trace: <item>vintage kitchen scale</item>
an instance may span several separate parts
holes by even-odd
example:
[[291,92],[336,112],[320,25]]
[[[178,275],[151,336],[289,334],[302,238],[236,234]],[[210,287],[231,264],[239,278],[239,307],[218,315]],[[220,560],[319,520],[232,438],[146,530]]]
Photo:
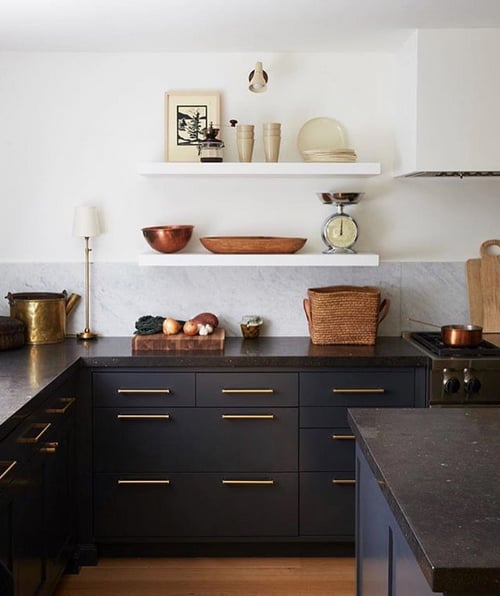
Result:
[[356,253],[353,247],[358,237],[358,225],[352,216],[344,212],[345,205],[357,204],[364,193],[355,192],[337,193],[333,192],[331,193],[317,193],[321,201],[325,204],[336,205],[337,211],[326,219],[322,225],[322,239],[327,247],[322,253],[331,254],[348,253],[352,254]]

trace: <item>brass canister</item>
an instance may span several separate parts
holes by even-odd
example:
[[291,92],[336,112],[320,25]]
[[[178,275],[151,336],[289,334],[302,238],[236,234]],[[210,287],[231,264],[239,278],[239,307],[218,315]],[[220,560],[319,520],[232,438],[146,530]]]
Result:
[[66,292],[58,293],[38,292],[33,293],[10,293],[6,296],[10,305],[10,316],[25,323],[26,343],[31,344],[48,344],[61,342],[65,339],[66,327],[66,317],[76,304],[80,297],[76,294],[72,294],[68,297]]

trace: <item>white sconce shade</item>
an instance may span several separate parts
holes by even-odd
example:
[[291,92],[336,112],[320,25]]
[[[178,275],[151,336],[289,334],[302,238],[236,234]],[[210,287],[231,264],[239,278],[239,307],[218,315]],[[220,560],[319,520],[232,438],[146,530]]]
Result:
[[267,87],[268,75],[263,69],[262,62],[257,62],[256,65],[255,70],[251,71],[249,78],[249,90],[256,93],[261,93],[266,91]]
[[101,227],[100,225],[98,208],[93,206],[80,206],[75,208],[73,226],[73,236],[80,237],[95,237],[101,235]]

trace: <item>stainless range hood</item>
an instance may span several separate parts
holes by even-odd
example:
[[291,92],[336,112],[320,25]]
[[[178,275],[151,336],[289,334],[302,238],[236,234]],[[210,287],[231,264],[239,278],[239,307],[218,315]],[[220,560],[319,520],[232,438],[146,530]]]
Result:
[[500,103],[500,81],[497,58],[500,53],[500,29],[457,29],[415,30],[397,54],[394,95],[395,99],[395,115],[396,151],[393,176],[400,177],[459,178],[500,177],[500,120],[498,107]]
[[483,170],[479,171],[424,171],[412,172],[407,174],[403,174],[398,177],[433,177],[448,178],[453,177],[462,179],[468,177],[495,177],[500,176],[500,171],[492,171]]

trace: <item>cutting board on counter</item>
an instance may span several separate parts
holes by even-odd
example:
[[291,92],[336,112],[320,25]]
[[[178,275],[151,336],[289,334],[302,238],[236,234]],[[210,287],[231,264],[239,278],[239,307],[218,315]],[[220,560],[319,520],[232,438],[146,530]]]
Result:
[[467,284],[470,319],[471,324],[483,326],[483,332],[500,332],[500,255],[493,254],[487,250],[492,246],[500,247],[500,240],[489,240],[482,243],[480,250],[481,259],[470,259],[466,261]]
[[160,351],[177,351],[220,350],[224,350],[225,330],[221,328],[216,328],[211,335],[203,336],[190,336],[186,335],[182,332],[174,335],[166,335],[162,333],[143,335],[135,335],[132,339],[132,350],[135,352]]

